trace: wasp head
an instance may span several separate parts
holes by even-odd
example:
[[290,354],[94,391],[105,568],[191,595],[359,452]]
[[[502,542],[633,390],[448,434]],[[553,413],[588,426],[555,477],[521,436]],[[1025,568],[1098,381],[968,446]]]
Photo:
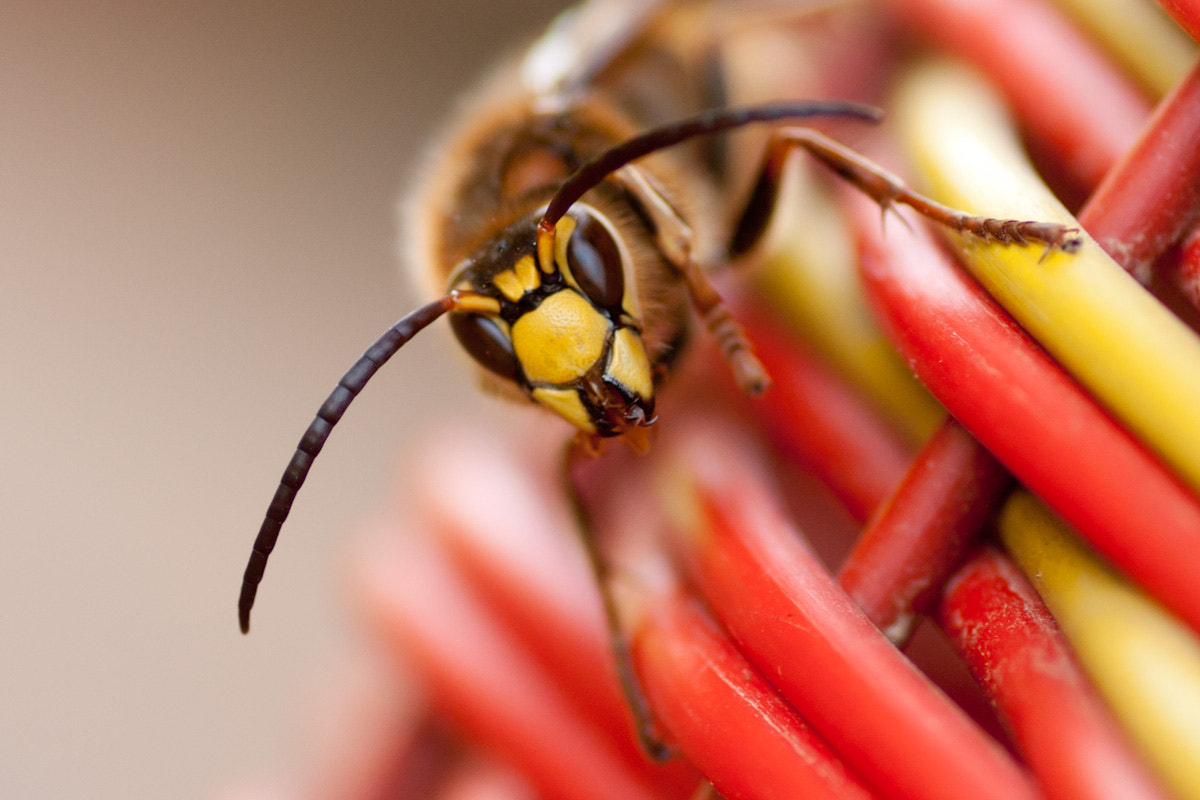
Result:
[[457,267],[450,280],[450,290],[468,291],[494,298],[499,306],[495,313],[455,312],[450,317],[452,329],[464,349],[486,370],[516,385],[522,393],[566,419],[581,431],[601,437],[624,436],[641,443],[645,427],[653,423],[654,391],[651,366],[645,350],[630,288],[628,255],[611,223],[592,207],[579,202],[556,224],[553,249],[539,260],[536,231],[541,209],[504,229]]

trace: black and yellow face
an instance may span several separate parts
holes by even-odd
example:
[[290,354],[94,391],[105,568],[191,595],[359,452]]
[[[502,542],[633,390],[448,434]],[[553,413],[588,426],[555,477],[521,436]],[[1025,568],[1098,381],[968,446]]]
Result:
[[459,312],[451,314],[451,325],[462,346],[484,369],[511,382],[534,401],[556,412],[583,432],[604,437],[630,434],[637,439],[654,420],[652,368],[642,342],[636,296],[630,281],[628,254],[608,221],[591,207],[579,202],[556,224],[552,262],[539,264],[535,233],[541,210],[505,229],[454,271],[449,289],[480,293],[498,301],[494,313]]

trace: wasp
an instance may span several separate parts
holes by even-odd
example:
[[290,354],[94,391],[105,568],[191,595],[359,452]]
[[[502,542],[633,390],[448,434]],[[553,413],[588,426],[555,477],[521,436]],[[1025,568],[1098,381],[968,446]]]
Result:
[[[954,229],[1016,244],[1039,242],[1069,251],[1079,244],[1073,230],[1058,225],[970,216],[911,191],[900,179],[830,138],[798,123],[818,116],[873,123],[882,113],[872,106],[846,101],[784,101],[741,107],[728,106],[720,57],[724,17],[736,2],[593,0],[563,14],[522,57],[500,66],[468,100],[442,137],[409,206],[408,257],[437,298],[401,318],[364,353],[338,383],[301,439],[271,502],[245,571],[239,603],[240,628],[246,633],[258,585],[297,492],[334,426],[374,373],[411,339],[443,315],[490,389],[546,408],[575,427],[574,449],[594,453],[604,439],[617,438],[644,452],[655,420],[655,396],[697,322],[714,338],[740,386],[750,393],[763,392],[770,380],[708,277],[712,270],[750,254],[763,238],[792,154],[804,150],[873,198],[885,211],[899,203]],[[752,126],[770,126],[758,168],[748,176],[735,174],[722,132]]]

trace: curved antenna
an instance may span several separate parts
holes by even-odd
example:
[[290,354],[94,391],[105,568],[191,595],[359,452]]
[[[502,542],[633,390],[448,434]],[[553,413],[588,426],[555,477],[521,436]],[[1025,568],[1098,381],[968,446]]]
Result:
[[239,622],[243,633],[248,633],[250,612],[270,554],[274,548],[282,525],[290,511],[297,492],[304,483],[312,463],[349,405],[383,364],[418,333],[448,311],[455,309],[469,309],[477,305],[496,302],[490,298],[466,292],[453,292],[411,312],[398,321],[374,342],[345,374],[323,404],[306,430],[284,472],[258,533],[244,574],[239,601]]
[[613,173],[634,160],[699,136],[711,135],[755,123],[807,118],[818,116],[854,118],[875,123],[884,117],[882,110],[874,106],[847,101],[809,101],[771,103],[747,107],[712,109],[681,120],[650,129],[604,151],[579,167],[559,188],[547,207],[538,225],[538,258],[552,254],[555,225],[583,195]]

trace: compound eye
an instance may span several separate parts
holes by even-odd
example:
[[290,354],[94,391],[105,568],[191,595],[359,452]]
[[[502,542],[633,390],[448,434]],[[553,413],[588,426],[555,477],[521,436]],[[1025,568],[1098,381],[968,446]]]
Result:
[[510,337],[506,331],[495,319],[475,313],[455,313],[450,316],[450,325],[461,346],[484,368],[501,377],[514,382],[519,380],[521,372]]
[[573,215],[576,224],[566,248],[567,265],[579,288],[598,308],[619,310],[624,297],[624,267],[620,250],[608,228],[589,214]]

